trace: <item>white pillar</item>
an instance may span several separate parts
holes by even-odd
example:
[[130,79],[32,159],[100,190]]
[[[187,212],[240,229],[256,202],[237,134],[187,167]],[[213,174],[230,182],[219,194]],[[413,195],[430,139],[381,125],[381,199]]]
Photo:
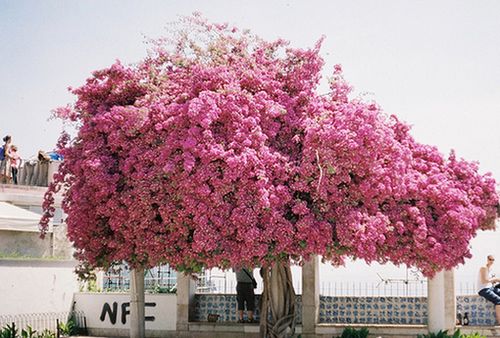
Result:
[[178,332],[187,332],[189,329],[189,323],[191,311],[191,307],[190,305],[194,299],[195,291],[195,283],[190,276],[183,273],[177,273],[177,319],[176,328]]
[[130,292],[131,296],[130,307],[130,338],[145,338],[145,301],[144,278],[144,268],[138,268],[130,271],[130,277],[131,287]]
[[304,337],[315,337],[315,328],[319,318],[319,308],[320,302],[319,295],[320,291],[319,282],[319,260],[318,256],[314,256],[302,266],[302,333]]
[[102,292],[104,291],[104,281],[105,271],[101,269],[100,269],[96,271],[96,286],[99,291]]
[[452,333],[455,329],[456,321],[456,303],[454,279],[454,271],[452,270],[438,272],[432,279],[428,279],[428,330],[433,333],[442,330],[447,330]]
[[59,167],[61,163],[61,161],[50,161],[48,165],[48,184],[52,183],[54,180],[53,175],[57,172]]

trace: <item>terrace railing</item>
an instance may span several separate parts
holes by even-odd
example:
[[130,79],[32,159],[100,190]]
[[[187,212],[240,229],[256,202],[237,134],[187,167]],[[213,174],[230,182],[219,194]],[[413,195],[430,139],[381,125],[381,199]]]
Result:
[[[60,161],[44,160],[37,160],[34,159],[30,160],[22,160],[17,176],[18,180],[18,185],[31,186],[37,186],[46,187],[51,182],[53,174],[56,172],[61,162]],[[13,184],[11,177],[10,179],[10,174],[6,176],[5,167],[6,169],[6,160],[0,161],[0,183],[7,184]]]

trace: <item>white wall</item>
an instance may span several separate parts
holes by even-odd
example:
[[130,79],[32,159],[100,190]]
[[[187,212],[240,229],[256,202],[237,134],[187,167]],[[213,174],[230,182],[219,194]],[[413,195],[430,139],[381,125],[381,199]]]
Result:
[[0,230],[0,254],[4,256],[13,256],[44,257],[50,257],[52,254],[52,233],[48,233],[44,240],[40,239],[40,235],[38,232],[12,231]]
[[[128,329],[130,322],[130,308],[128,305],[130,301],[130,295],[125,293],[77,293],[74,295],[75,303],[75,310],[82,311],[85,315],[88,329]],[[176,311],[177,297],[175,294],[145,294],[145,301],[146,305],[145,312],[146,320],[145,324],[147,330],[172,331],[176,330],[176,321],[177,315]]]
[[47,261],[39,260],[35,261],[11,260],[0,260],[0,315],[11,315],[27,313],[58,312],[70,311],[73,300],[73,295],[78,289],[78,285],[76,276],[73,272],[76,262],[72,261]]

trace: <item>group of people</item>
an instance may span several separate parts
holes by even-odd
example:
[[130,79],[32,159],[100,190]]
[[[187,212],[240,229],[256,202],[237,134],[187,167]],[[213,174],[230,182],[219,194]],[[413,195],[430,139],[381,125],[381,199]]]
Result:
[[11,183],[18,184],[18,173],[21,162],[21,159],[18,153],[18,149],[16,145],[12,144],[12,138],[9,134],[3,138],[3,144],[0,148],[0,183]]

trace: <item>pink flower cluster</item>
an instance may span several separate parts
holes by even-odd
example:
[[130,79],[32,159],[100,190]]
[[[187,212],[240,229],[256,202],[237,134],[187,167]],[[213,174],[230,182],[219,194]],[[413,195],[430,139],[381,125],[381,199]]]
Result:
[[152,266],[166,261],[180,270],[195,270],[201,267],[228,267],[238,264],[262,265],[289,259],[299,262],[316,253],[340,265],[346,257],[416,266],[427,275],[457,265],[470,255],[468,243],[480,228],[491,228],[497,214],[498,196],[491,175],[480,175],[476,164],[456,159],[454,153],[446,160],[435,148],[417,143],[408,133],[409,127],[393,116],[387,117],[376,104],[349,99],[350,86],[343,80],[341,66],[335,66],[330,96],[316,94],[324,60],[319,55],[320,41],[313,49],[291,49],[285,41],[267,42],[235,28],[210,24],[195,16],[188,20],[191,29],[179,33],[174,41],[158,43],[147,58],[135,66],[125,66],[117,62],[109,68],[97,72],[81,87],[71,91],[77,98],[75,105],[56,110],[56,114],[77,123],[80,131],[74,140],[64,136],[59,148],[65,159],[46,195],[44,206],[46,212],[41,223],[44,230],[53,212],[53,194],[62,188],[69,235],[78,251],[78,257],[100,267],[123,259],[132,265]]

